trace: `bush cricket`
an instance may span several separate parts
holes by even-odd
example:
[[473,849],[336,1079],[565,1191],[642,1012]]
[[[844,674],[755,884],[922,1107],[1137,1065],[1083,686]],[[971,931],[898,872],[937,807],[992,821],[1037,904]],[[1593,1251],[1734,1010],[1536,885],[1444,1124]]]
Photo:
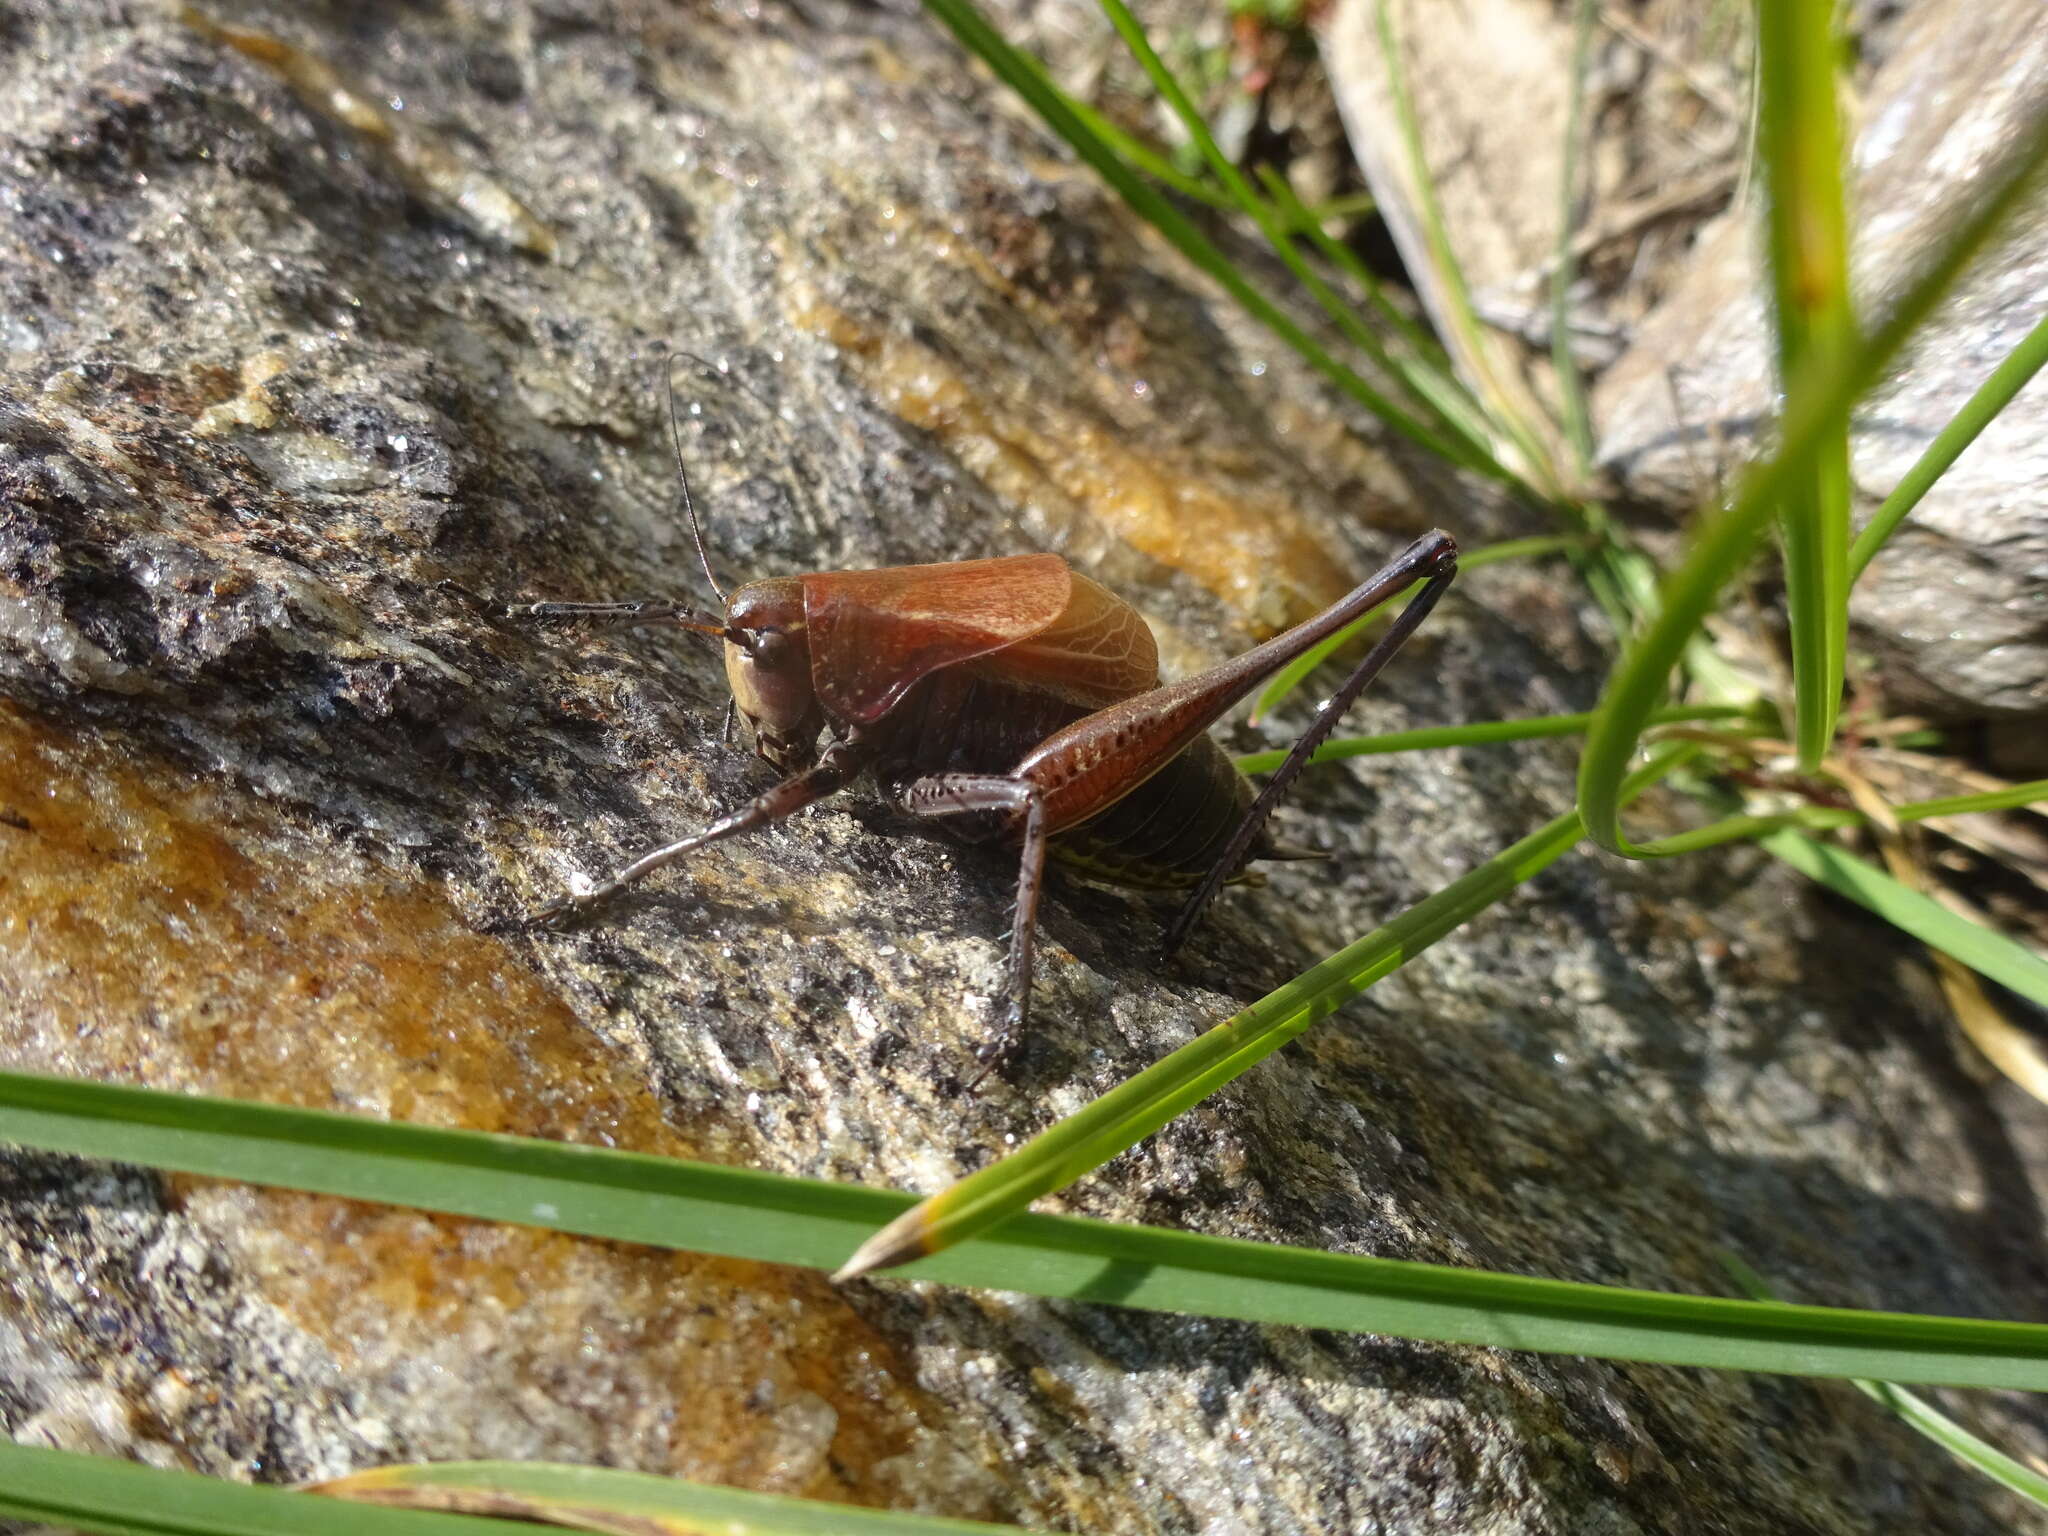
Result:
[[[720,639],[735,710],[758,755],[786,776],[744,807],[537,911],[538,924],[587,908],[703,846],[789,815],[867,773],[905,811],[937,819],[962,841],[1011,845],[1020,859],[1005,1001],[996,1032],[978,1049],[974,1087],[1020,1044],[1027,1017],[1036,916],[1047,857],[1098,883],[1190,892],[1165,937],[1164,954],[1176,950],[1216,891],[1257,859],[1292,856],[1265,835],[1270,810],[1345,711],[1436,604],[1455,574],[1457,547],[1448,533],[1432,530],[1324,612],[1230,660],[1178,683],[1161,683],[1154,640],[1140,614],[1054,553],[770,578],[724,592],[713,575],[682,457],[671,375],[667,405],[683,500],[705,577],[724,608],[721,615],[663,601],[519,604],[511,615],[613,626],[671,625]],[[1330,698],[1262,791],[1256,791],[1207,732],[1227,711],[1288,661],[1419,580],[1426,583]]]

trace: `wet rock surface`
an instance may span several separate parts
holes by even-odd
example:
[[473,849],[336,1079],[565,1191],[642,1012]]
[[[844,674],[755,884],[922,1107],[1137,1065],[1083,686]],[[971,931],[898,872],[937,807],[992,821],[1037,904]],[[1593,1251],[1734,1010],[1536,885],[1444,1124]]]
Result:
[[[766,770],[717,739],[724,692],[714,656],[658,635],[567,644],[494,617],[496,601],[697,590],[660,424],[658,347],[710,358],[727,383],[679,372],[684,441],[724,578],[1054,547],[1134,598],[1181,671],[1308,611],[1433,522],[1473,542],[1529,529],[1357,438],[1297,370],[1141,232],[912,10],[450,4],[437,10],[221,7],[218,22],[277,35],[407,127],[311,104],[298,66],[135,6],[17,6],[0,43],[0,1061],[50,1070],[931,1189],[1079,1104],[1567,806],[1573,759],[1561,747],[1379,759],[1312,777],[1286,831],[1336,855],[1226,899],[1183,962],[1150,961],[1163,911],[1071,884],[1049,900],[1031,1047],[978,1099],[959,1094],[998,983],[1011,872],[853,795],[704,855],[566,934],[504,933],[504,920],[757,792]],[[0,1418],[16,1438],[267,1480],[321,1477],[388,1460],[510,1456],[592,1461],[931,1512],[1114,1531],[1864,1531],[1877,1516],[1941,1533],[2007,1530],[2026,1518],[1843,1387],[1446,1349],[779,1270],[9,1151],[0,1162]],[[1068,1209],[1258,1238],[1653,1287],[1719,1291],[1723,1244],[1805,1300],[2039,1318],[2039,1119],[1957,1067],[1917,960],[1748,854],[1645,870],[1574,858],[1068,1197]],[[1494,568],[1467,577],[1360,713],[1375,728],[1586,707],[1601,656],[1561,575]],[[2021,1453],[2044,1446],[2037,1409],[1979,1397],[1968,1410]]]

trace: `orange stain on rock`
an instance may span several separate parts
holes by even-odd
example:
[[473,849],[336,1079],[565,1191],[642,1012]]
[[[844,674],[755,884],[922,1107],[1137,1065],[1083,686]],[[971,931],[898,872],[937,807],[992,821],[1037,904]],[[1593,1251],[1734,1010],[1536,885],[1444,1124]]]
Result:
[[867,326],[814,293],[803,293],[790,304],[794,322],[830,340],[860,364],[868,385],[894,415],[938,438],[956,459],[993,491],[1017,506],[1063,502],[1148,558],[1185,573],[1261,630],[1277,630],[1323,608],[1350,587],[1325,546],[1287,498],[1222,474],[1225,448],[1212,444],[1213,465],[1191,464],[1133,441],[1090,412],[1068,408],[1039,394],[1007,400],[988,396],[935,351],[909,336]]
[[[434,887],[376,872],[246,793],[0,706],[0,1049],[5,1066],[677,1155],[693,1153],[632,1069],[593,1040],[572,1012],[497,941],[471,931]],[[451,1394],[435,1456],[502,1453],[506,1446],[483,1438],[492,1405],[545,1401],[546,1450],[760,1488],[883,1505],[902,1498],[891,1467],[945,1426],[884,1340],[817,1274],[290,1192],[182,1178],[171,1185],[189,1215],[228,1248],[246,1281],[364,1382],[437,1378]],[[702,1127],[700,1140],[742,1155],[739,1127]]]
[[308,848],[309,838],[243,795],[158,764],[140,764],[10,712],[0,716],[0,837],[6,838],[0,953],[16,983],[36,998],[46,1022],[15,1050],[51,1053],[39,1066],[319,1108],[364,1112],[425,1123],[682,1152],[651,1097],[599,1051],[566,1007],[492,941],[467,929],[437,892],[362,871],[325,879],[314,867],[349,870],[355,862],[340,850]]

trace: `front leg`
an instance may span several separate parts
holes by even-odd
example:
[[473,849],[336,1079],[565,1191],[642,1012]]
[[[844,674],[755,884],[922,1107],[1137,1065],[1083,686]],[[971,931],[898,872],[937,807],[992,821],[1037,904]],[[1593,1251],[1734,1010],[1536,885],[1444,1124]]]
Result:
[[1019,820],[1021,834],[1020,866],[1010,950],[1009,994],[995,1034],[975,1051],[981,1069],[966,1086],[969,1093],[1019,1047],[1027,1021],[1037,911],[1042,885],[1047,842],[1045,796],[1040,787],[1027,780],[1001,776],[952,773],[917,779],[900,791],[899,804],[914,814],[933,817],[991,811],[1006,812]]
[[705,845],[782,818],[846,786],[865,768],[873,753],[853,739],[831,742],[815,765],[784,780],[743,807],[686,838],[651,852],[584,892],[567,894],[541,907],[530,920],[533,926],[547,925],[599,903],[629,885]]

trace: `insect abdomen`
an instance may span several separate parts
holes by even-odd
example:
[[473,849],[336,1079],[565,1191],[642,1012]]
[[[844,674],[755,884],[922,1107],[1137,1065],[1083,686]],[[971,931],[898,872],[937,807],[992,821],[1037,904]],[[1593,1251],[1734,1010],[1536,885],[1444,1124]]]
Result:
[[1131,887],[1169,889],[1194,886],[1221,855],[1255,793],[1216,742],[1205,735],[1129,794],[1095,816],[1056,835],[1048,849],[1055,860],[1094,879]]
[[[1179,889],[1195,886],[1222,852],[1256,792],[1214,740],[1203,735],[1144,783],[1098,814],[1053,836],[1048,849],[1051,859],[1091,879],[1134,888]],[[1000,773],[1009,771],[1032,746],[1089,711],[1083,705],[964,666],[922,683],[889,718],[889,747],[877,769],[884,783],[901,784],[921,775],[951,772]],[[1006,818],[988,815],[949,817],[946,830],[963,841],[978,842],[1015,835]],[[1261,838],[1251,857],[1269,852]]]

